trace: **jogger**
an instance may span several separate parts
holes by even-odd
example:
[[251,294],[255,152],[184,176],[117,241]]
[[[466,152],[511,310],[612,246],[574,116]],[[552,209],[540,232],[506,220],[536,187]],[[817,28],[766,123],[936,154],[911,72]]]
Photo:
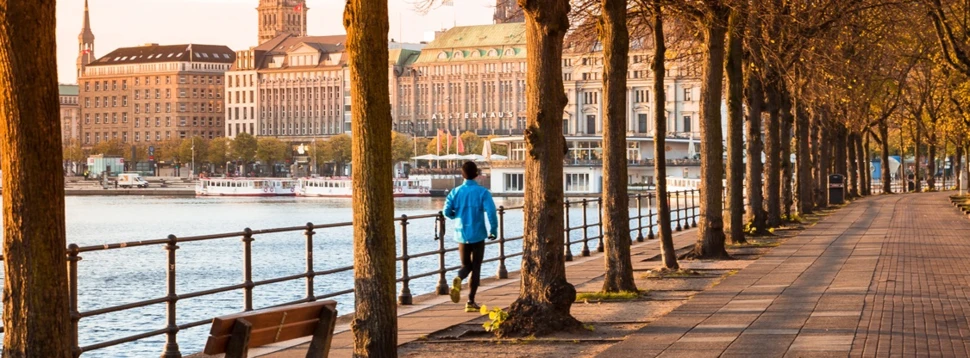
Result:
[[[465,179],[463,185],[453,189],[448,195],[443,210],[443,214],[450,219],[456,219],[454,240],[458,242],[462,265],[459,275],[454,278],[450,294],[452,301],[456,303],[459,301],[462,281],[471,275],[469,299],[465,307],[466,312],[477,312],[479,307],[475,301],[475,297],[480,281],[480,272],[483,259],[485,242],[486,238],[495,239],[497,228],[496,208],[490,192],[473,180],[478,176],[478,169],[474,162],[466,162],[462,167],[462,174]],[[486,232],[484,216],[488,215],[490,230]]]

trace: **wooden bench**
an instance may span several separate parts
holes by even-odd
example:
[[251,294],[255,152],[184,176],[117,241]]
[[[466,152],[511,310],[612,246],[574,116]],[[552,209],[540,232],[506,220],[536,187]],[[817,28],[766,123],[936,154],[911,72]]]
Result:
[[313,336],[311,343],[306,355],[307,358],[323,358],[328,356],[337,316],[336,301],[328,300],[280,307],[241,313],[214,318],[203,353],[209,355],[224,353],[226,358],[247,358],[248,349],[278,342],[309,336]]

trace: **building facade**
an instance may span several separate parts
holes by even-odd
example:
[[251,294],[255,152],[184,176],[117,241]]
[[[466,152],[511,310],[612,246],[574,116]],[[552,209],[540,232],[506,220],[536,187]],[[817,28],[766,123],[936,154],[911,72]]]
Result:
[[396,128],[401,132],[412,133],[418,136],[434,136],[438,130],[457,131],[472,131],[482,135],[501,135],[520,134],[524,126],[525,113],[524,92],[526,68],[524,24],[520,23],[456,27],[439,34],[433,41],[423,48],[416,60],[401,69],[399,75],[392,79],[391,94],[393,115]]
[[224,74],[235,60],[235,53],[226,46],[190,44],[170,45],[147,44],[143,46],[119,48],[85,66],[79,81],[79,100],[82,116],[82,144],[89,147],[106,140],[117,140],[125,144],[154,143],[175,138],[185,138],[198,135],[207,138],[222,136],[224,128],[223,119]]
[[308,9],[306,5],[306,0],[261,0],[257,9],[258,15],[258,44],[262,44],[280,36],[284,34],[289,34],[295,36],[306,36],[307,14]]
[[79,89],[77,85],[62,85],[59,85],[59,95],[61,126],[61,134],[62,144],[66,146],[78,143],[81,135],[81,124],[80,120],[81,116],[79,102]]
[[349,84],[346,73],[345,35],[301,37],[288,34],[283,34],[257,47],[237,52],[237,60],[225,75],[227,104],[225,133],[231,138],[243,132],[258,136],[273,136],[289,141],[308,141],[313,137],[334,135],[349,130]]

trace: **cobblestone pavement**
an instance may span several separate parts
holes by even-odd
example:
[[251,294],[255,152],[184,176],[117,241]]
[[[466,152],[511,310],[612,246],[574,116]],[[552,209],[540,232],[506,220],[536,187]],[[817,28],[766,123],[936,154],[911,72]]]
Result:
[[717,286],[699,294],[682,306],[602,353],[603,357],[631,356],[692,357],[903,357],[926,356],[964,357],[970,355],[970,294],[970,240],[970,221],[948,204],[947,193],[871,197],[856,201],[791,239]]

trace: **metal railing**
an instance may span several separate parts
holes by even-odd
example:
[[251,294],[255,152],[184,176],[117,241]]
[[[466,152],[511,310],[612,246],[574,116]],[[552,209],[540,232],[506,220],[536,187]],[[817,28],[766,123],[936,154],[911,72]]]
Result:
[[[276,302],[269,307],[308,302],[353,294],[353,288],[322,293],[315,292],[314,281],[335,274],[352,272],[353,266],[349,265],[320,270],[314,269],[314,240],[318,230],[352,227],[351,221],[321,225],[308,224],[301,226],[254,230],[247,228],[239,232],[187,237],[170,236],[162,239],[87,246],[69,245],[66,252],[68,270],[73,357],[78,357],[83,353],[163,335],[165,339],[162,357],[181,357],[177,334],[184,330],[209,324],[212,318],[180,323],[178,301],[242,290],[242,311],[254,310],[254,288],[283,282],[305,280],[305,295],[300,299],[288,302]],[[81,312],[78,307],[78,264],[83,254],[104,251],[121,252],[135,247],[161,246],[166,252],[166,288],[163,296]],[[441,296],[448,293],[446,274],[459,268],[446,262],[446,254],[458,251],[458,247],[445,247],[446,218],[440,213],[410,216],[402,215],[394,219],[400,229],[400,255],[395,258],[401,269],[401,275],[395,280],[401,286],[397,299],[400,305],[412,305],[411,281],[422,278],[438,276],[434,292]],[[214,240],[240,237],[243,247],[242,282],[230,285],[180,294],[177,285],[179,244]],[[164,303],[166,310],[164,327],[136,334],[83,346],[79,345],[79,320]],[[305,239],[305,272],[254,281],[252,242],[259,236],[281,233],[300,233]],[[579,243],[570,239],[571,234],[581,230],[581,256],[590,256],[591,240],[599,253],[604,251],[601,202],[600,197],[564,201],[565,219],[565,259],[570,262],[574,259],[571,246]],[[631,195],[631,217],[631,238],[639,242],[655,238],[656,214],[652,209],[657,199],[654,193]],[[521,256],[523,252],[507,252],[507,244],[523,240],[523,235],[507,236],[505,217],[511,211],[522,210],[522,206],[498,207],[498,236],[496,240],[486,242],[486,246],[498,245],[498,256],[484,259],[483,263],[497,262],[496,279],[508,279],[507,259]],[[696,226],[699,212],[696,200],[700,190],[669,191],[668,198],[671,204],[671,226],[680,231]],[[418,220],[434,220],[434,232],[429,234],[437,241],[438,249],[419,253],[409,253],[408,242],[414,235],[407,227]],[[437,257],[437,269],[418,273],[411,273],[411,261],[424,257]],[[583,209],[582,224],[570,227],[570,209],[577,206]],[[595,204],[599,215],[596,222],[589,221],[587,208]]]

